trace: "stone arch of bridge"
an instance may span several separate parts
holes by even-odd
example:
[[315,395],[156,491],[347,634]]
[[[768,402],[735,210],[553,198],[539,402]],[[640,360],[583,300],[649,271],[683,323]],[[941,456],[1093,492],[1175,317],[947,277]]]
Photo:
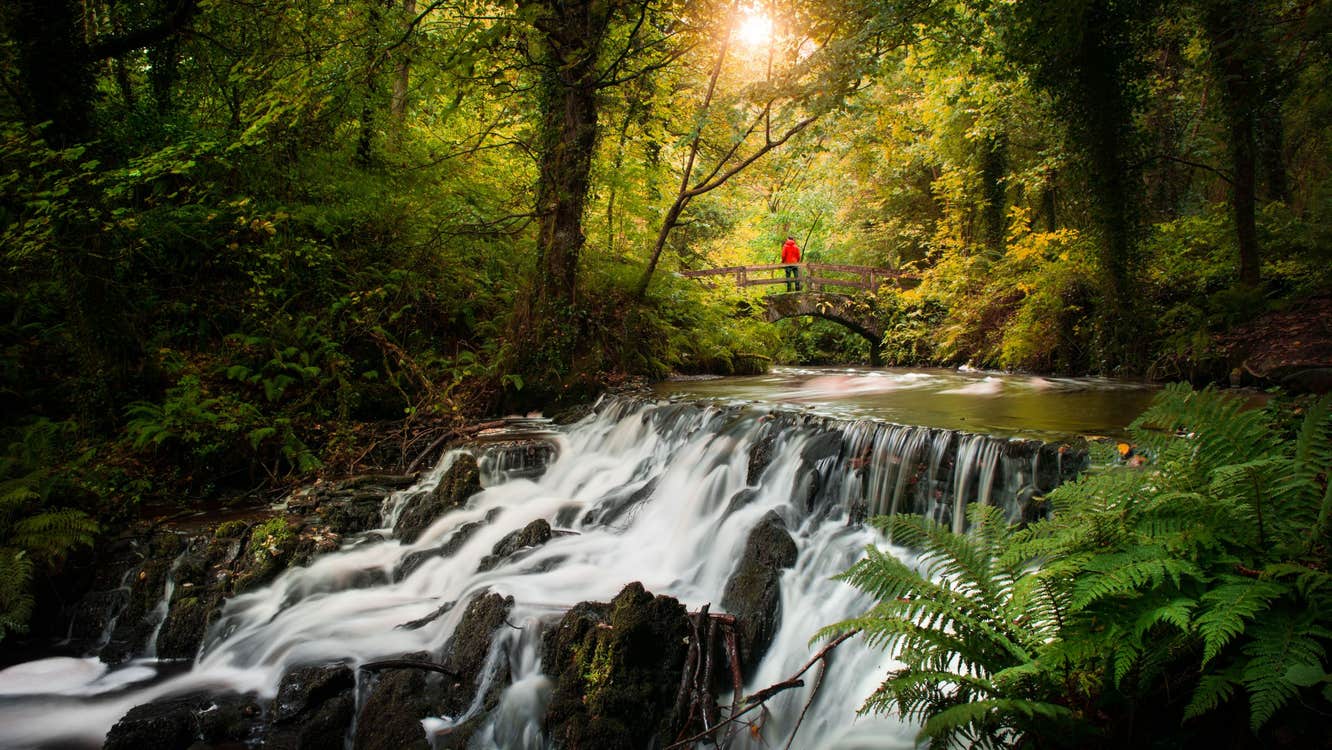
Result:
[[817,291],[813,292],[798,292],[768,295],[763,301],[764,319],[772,323],[788,318],[803,317],[817,317],[837,323],[862,336],[869,342],[871,365],[877,366],[881,364],[881,345],[883,334],[869,309],[864,305],[863,301],[849,295]]

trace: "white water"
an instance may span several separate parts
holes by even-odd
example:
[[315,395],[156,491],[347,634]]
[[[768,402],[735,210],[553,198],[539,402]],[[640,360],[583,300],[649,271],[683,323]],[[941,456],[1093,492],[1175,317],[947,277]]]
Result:
[[[714,612],[751,529],[770,510],[782,516],[800,548],[797,565],[782,574],[782,620],[773,645],[747,686],[749,692],[790,677],[821,646],[808,640],[820,627],[866,610],[872,601],[831,577],[851,564],[869,543],[887,547],[876,532],[849,518],[856,505],[876,513],[928,509],[947,521],[953,515],[951,486],[963,490],[958,496],[1007,505],[1033,474],[1032,466],[999,458],[1000,440],[866,422],[848,425],[748,408],[613,401],[557,439],[559,457],[542,477],[507,479],[497,470],[483,476],[485,488],[464,507],[437,520],[414,544],[361,540],[282,575],[268,587],[231,599],[190,671],[146,687],[124,689],[125,682],[144,679],[148,662],[135,662],[133,674],[117,679],[84,660],[28,664],[0,672],[0,694],[26,693],[22,700],[0,701],[0,748],[100,742],[112,725],[132,707],[164,695],[206,689],[274,695],[282,674],[293,666],[339,661],[355,664],[421,650],[439,652],[454,631],[472,596],[487,590],[515,597],[515,606],[492,646],[491,659],[508,659],[513,682],[478,739],[503,748],[543,748],[540,721],[552,686],[541,670],[538,632],[579,601],[609,601],[630,581],[640,581],[649,592],[677,597],[692,611],[710,602]],[[915,729],[888,717],[857,717],[855,710],[894,664],[890,655],[867,649],[855,638],[840,647],[793,746],[804,748],[913,748]],[[809,685],[773,698],[757,733],[742,732],[738,747],[782,747],[812,689]],[[568,532],[479,574],[478,565],[500,539],[538,518]],[[408,553],[436,548],[473,521],[484,524],[451,558],[431,558],[400,582],[385,583]],[[434,487],[457,453],[446,455],[417,487],[385,499],[386,529],[413,495]],[[764,436],[775,437],[770,465],[752,488],[747,482],[750,450]],[[419,630],[397,627],[430,614],[451,601],[459,605]],[[465,715],[427,719],[425,729],[438,732],[467,719],[475,705]],[[650,484],[652,489],[639,504],[623,508],[626,498]],[[754,498],[734,511],[729,506],[739,492]],[[832,431],[839,449],[819,453]]]

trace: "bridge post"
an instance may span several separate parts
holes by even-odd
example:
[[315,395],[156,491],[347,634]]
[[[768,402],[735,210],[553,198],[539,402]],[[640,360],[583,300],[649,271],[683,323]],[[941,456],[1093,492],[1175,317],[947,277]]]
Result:
[[882,366],[881,346],[881,342],[873,338],[866,337],[870,344],[870,365],[874,367],[878,367]]

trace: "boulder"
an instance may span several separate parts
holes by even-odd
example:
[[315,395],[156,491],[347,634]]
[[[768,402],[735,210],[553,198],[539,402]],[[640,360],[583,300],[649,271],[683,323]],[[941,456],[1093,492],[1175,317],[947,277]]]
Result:
[[261,736],[264,728],[262,711],[252,696],[232,694],[215,695],[199,692],[167,697],[133,708],[111,729],[106,738],[104,748],[112,750],[183,750],[190,747],[211,746],[231,746],[242,747]]
[[393,530],[393,535],[407,544],[414,543],[425,529],[446,512],[463,507],[468,499],[481,490],[479,468],[475,458],[468,454],[463,454],[458,457],[433,491],[411,499],[401,513]]
[[746,677],[751,673],[766,652],[780,624],[780,582],[781,570],[795,565],[798,549],[782,520],[774,511],[769,511],[749,534],[742,557],[727,583],[721,603],[723,608],[735,616],[740,660]]
[[552,536],[552,531],[548,522],[542,518],[533,521],[523,528],[507,535],[492,547],[492,553],[482,558],[478,570],[482,572],[491,570],[502,561],[522,549],[539,546],[550,540]]
[[545,669],[555,676],[556,684],[544,721],[547,737],[558,747],[573,749],[626,750],[670,744],[684,719],[675,703],[687,654],[691,629],[686,608],[673,598],[651,595],[637,582],[629,584],[610,604],[583,603],[573,607],[545,637],[543,644]]
[[393,578],[394,582],[404,580],[428,560],[437,557],[451,557],[484,526],[503,512],[497,508],[487,513],[484,520],[465,523],[456,529],[443,544],[435,548],[413,552],[406,555],[394,570]]
[[165,595],[167,580],[174,562],[185,546],[185,538],[172,532],[158,532],[149,538],[141,549],[144,559],[137,572],[131,576],[125,608],[114,616],[114,625],[108,642],[98,654],[102,661],[111,664],[119,664],[142,652],[157,625],[157,621],[151,616]]
[[[384,669],[370,688],[357,721],[353,744],[354,750],[429,750],[430,745],[420,721],[431,714],[440,692],[438,680],[431,672],[408,668]],[[423,652],[404,656],[406,660],[430,661],[430,655]]]
[[354,717],[355,705],[355,680],[352,671],[343,664],[297,667],[284,675],[270,710],[272,725],[264,742],[264,747],[274,750],[296,750],[341,747]]
[[212,698],[206,694],[196,693],[188,695],[163,698],[150,703],[134,707],[111,728],[103,746],[104,750],[185,750],[200,738],[198,715],[212,705]]
[[483,683],[488,686],[484,695],[480,696],[480,710],[433,741],[436,750],[461,750],[467,747],[472,735],[483,726],[491,711],[498,705],[500,697],[510,681],[508,658],[499,658],[493,666],[493,673],[486,674],[486,666],[496,631],[504,625],[515,600],[495,593],[486,593],[473,598],[445,649],[444,667],[454,676],[445,676],[442,696],[437,705],[437,714],[455,717],[463,717],[472,706]]

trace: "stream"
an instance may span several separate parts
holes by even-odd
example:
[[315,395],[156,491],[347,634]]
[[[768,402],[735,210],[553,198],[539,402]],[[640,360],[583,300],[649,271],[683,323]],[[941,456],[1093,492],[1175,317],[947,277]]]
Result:
[[[384,498],[380,529],[356,535],[308,565],[284,571],[270,585],[230,598],[192,663],[157,660],[155,647],[112,669],[92,657],[46,659],[0,670],[0,748],[99,747],[110,728],[133,707],[166,696],[207,690],[275,696],[284,673],[298,666],[339,662],[355,665],[414,652],[439,653],[454,636],[466,607],[446,607],[487,591],[514,597],[514,606],[493,638],[483,682],[501,660],[507,665],[508,683],[471,742],[473,747],[548,748],[541,721],[553,691],[540,651],[541,634],[579,601],[609,601],[634,580],[652,593],[677,598],[692,612],[709,603],[716,612],[752,529],[771,513],[780,518],[796,544],[796,563],[780,572],[780,620],[770,647],[746,681],[745,693],[775,684],[799,669],[822,644],[809,640],[820,627],[867,610],[873,601],[833,577],[875,544],[910,562],[911,552],[891,545],[861,521],[869,514],[920,512],[959,529],[967,502],[1000,505],[1014,522],[1042,515],[1041,495],[1083,468],[1086,455],[1058,442],[1081,435],[1117,435],[1147,405],[1153,390],[1129,383],[954,371],[779,368],[767,376],[668,382],[655,387],[653,398],[605,397],[587,418],[564,428],[537,422],[556,451],[543,473],[513,466],[482,444],[448,452],[415,486]],[[917,728],[887,716],[858,716],[855,711],[896,662],[854,638],[840,646],[792,746],[806,748],[912,748]],[[429,493],[464,452],[479,458],[482,488],[464,507],[442,515],[409,545],[390,536],[396,520],[413,499]],[[736,748],[782,747],[813,689],[808,684],[770,699],[764,721],[733,736]],[[556,531],[549,541],[494,562],[483,562],[506,536],[540,518]],[[479,698],[457,714],[428,717],[421,726],[437,738],[483,711]],[[406,559],[451,544],[451,555],[421,556],[405,575]],[[158,629],[166,610],[153,610]]]

